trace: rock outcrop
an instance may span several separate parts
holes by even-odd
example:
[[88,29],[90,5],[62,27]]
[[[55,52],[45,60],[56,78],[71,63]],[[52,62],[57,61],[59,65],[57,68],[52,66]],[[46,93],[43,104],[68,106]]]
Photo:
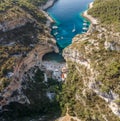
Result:
[[[34,110],[33,112],[39,112],[43,113],[47,111],[45,108],[47,104],[52,104],[51,100],[47,97],[47,92],[49,91],[47,88],[47,84],[44,83],[44,72],[41,71],[42,67],[42,58],[45,54],[51,52],[55,51],[54,52],[58,53],[59,51],[56,45],[56,42],[53,37],[50,33],[50,29],[47,25],[48,21],[50,26],[50,22],[51,23],[42,10],[26,2],[26,6],[25,6],[23,1],[22,5],[21,3],[17,3],[12,7],[7,8],[5,11],[0,13],[1,18],[0,19],[0,44],[2,48],[1,50],[0,67],[0,80],[1,78],[0,85],[0,114],[1,116],[5,116],[7,114],[12,116],[8,116],[8,118],[12,117],[15,118],[10,111],[12,111],[17,116],[15,117],[20,116],[20,114],[24,115],[24,113],[26,113],[19,109],[21,106],[25,111],[30,112]],[[38,71],[39,71],[38,76],[39,74],[40,78],[35,76]],[[27,8],[27,4],[30,5],[31,8]],[[42,85],[46,88],[42,87],[43,89],[39,89]],[[41,105],[38,109],[37,110],[37,105]],[[37,81],[41,81],[40,84],[36,84],[40,82]],[[45,109],[46,110],[42,112],[41,111]],[[40,98],[35,98],[35,96]],[[17,109],[19,111],[14,111]],[[30,114],[25,114],[25,115],[29,115]],[[41,104],[44,102],[42,106]],[[31,10],[34,9],[34,11]],[[30,90],[31,94],[29,92]],[[4,55],[7,54],[6,56]]]
[[[63,54],[64,57],[68,64],[69,71],[67,77],[66,83],[66,87],[63,92],[63,94],[66,93],[64,101],[67,100],[66,95],[67,95],[69,100],[70,93],[72,98],[68,103],[67,101],[65,106],[68,105],[69,110],[69,114],[74,115],[78,117],[82,120],[89,120],[116,121],[114,120],[119,121],[120,115],[120,107],[119,102],[120,98],[119,87],[120,78],[119,80],[120,74],[120,32],[115,32],[111,30],[108,30],[99,23],[100,24],[91,24],[89,29],[87,33],[83,34],[77,35],[74,37],[71,45],[64,49]],[[102,107],[104,104],[104,110]]]
[[[18,7],[15,7],[10,9],[5,13],[2,13],[2,17],[1,18],[2,20],[0,22],[0,31],[3,31],[4,32],[12,30],[16,28],[20,28],[22,26],[26,25],[28,23],[32,23],[36,20],[35,19],[34,20],[30,14],[26,14],[26,12],[22,9]],[[14,10],[19,11],[19,13],[16,12],[16,14]]]
[[54,3],[58,0],[51,0],[47,1],[45,5],[41,5],[40,8],[44,10],[45,10],[54,5]]

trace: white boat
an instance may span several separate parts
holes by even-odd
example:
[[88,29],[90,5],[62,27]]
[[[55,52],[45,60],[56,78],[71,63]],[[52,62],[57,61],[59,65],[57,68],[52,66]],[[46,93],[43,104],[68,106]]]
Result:
[[83,23],[84,26],[87,26],[87,23]]
[[83,30],[88,30],[88,28],[84,27],[83,26]]
[[84,20],[85,23],[88,21]]
[[52,29],[57,29],[58,27],[57,26],[53,26]]
[[73,32],[75,32],[76,31],[75,26],[74,24],[74,27],[72,31]]
[[82,32],[83,34],[87,32]]
[[59,32],[55,32],[54,35],[57,35],[58,33]]
[[63,37],[60,38],[63,39]]

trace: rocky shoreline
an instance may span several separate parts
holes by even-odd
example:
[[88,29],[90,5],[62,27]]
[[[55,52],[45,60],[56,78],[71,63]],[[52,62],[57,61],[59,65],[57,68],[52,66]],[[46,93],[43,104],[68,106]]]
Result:
[[48,0],[45,5],[40,6],[40,9],[44,10],[44,11],[53,6],[54,4],[57,0]]
[[[18,104],[23,105],[30,104],[29,98],[24,94],[23,93],[23,87],[22,83],[27,83],[27,81],[31,81],[30,80],[26,78],[27,73],[28,75],[31,73],[29,72],[32,68],[39,67],[39,69],[41,69],[42,57],[47,53],[55,51],[57,54],[59,51],[57,47],[56,42],[53,37],[53,36],[50,35],[50,28],[46,30],[45,31],[46,36],[41,36],[41,42],[40,42],[36,45],[32,46],[35,47],[28,53],[26,53],[26,57],[22,58],[21,58],[20,62],[17,62],[16,66],[14,68],[12,79],[12,80],[8,86],[0,93],[0,115],[6,111],[7,110],[8,111],[9,109],[4,109],[4,107],[9,107],[9,104],[17,102]],[[42,11],[46,17],[47,19],[46,27],[50,27],[50,26],[53,21],[51,17],[48,16],[46,12],[41,9],[39,10],[40,12]],[[52,0],[52,4],[51,5],[48,1],[46,4],[46,5],[48,8],[52,6],[54,4],[55,0]],[[21,25],[20,27],[19,25],[19,30],[21,26],[24,26],[27,24],[23,25],[21,20]],[[18,26],[16,26],[12,29],[14,29],[18,28]],[[15,92],[18,94],[14,95],[14,93]],[[34,72],[32,75],[33,76],[34,76]],[[31,76],[30,74],[31,79],[32,78]],[[44,29],[43,27],[42,29]],[[27,85],[26,86],[27,88]]]
[[43,13],[48,20],[46,24],[50,29],[51,23],[54,23],[54,21],[46,11],[48,8],[52,7],[57,0],[48,0],[45,5],[40,6],[39,9],[41,9]]
[[[100,69],[97,73],[97,67],[101,66],[100,63],[104,63],[103,64],[105,67],[108,63],[108,57],[109,57],[110,61],[112,64],[115,60],[112,62],[111,59],[116,53],[116,57],[113,58],[117,58],[116,60],[118,61],[117,54],[119,55],[120,49],[119,42],[120,38],[119,37],[120,33],[117,33],[113,31],[109,30],[106,29],[108,28],[103,27],[97,19],[88,14],[88,10],[86,10],[83,14],[83,16],[91,22],[91,25],[87,33],[83,34],[76,35],[73,39],[72,44],[64,50],[63,55],[68,63],[70,60],[75,66],[75,63],[79,64],[80,68],[79,68],[77,64],[76,68],[80,74],[81,72],[82,74],[82,66],[86,68],[87,71],[90,71],[91,75],[87,77],[91,79],[86,79],[86,81],[83,77],[84,86],[86,86],[81,88],[84,88],[83,92],[85,91],[85,87],[86,87],[96,93],[99,98],[104,100],[106,104],[109,108],[107,108],[111,110],[111,115],[115,115],[115,117],[120,118],[120,107],[115,101],[120,99],[119,96],[119,92],[118,94],[114,92],[114,90],[110,88],[109,93],[105,91],[105,92],[100,91],[103,89],[98,88],[98,85],[100,85],[96,83],[96,79],[100,76],[107,76],[101,74]],[[95,53],[93,52],[98,52],[96,55],[97,57],[104,58],[105,56],[101,54],[103,53],[102,50],[104,47],[104,52],[106,55],[110,53],[115,52],[110,58],[110,56],[108,56],[106,60],[99,61],[97,58],[90,58],[94,56],[95,56]],[[89,4],[89,8],[90,10],[93,6],[93,2]],[[98,82],[101,83],[103,83],[102,80]],[[95,66],[92,67],[92,66],[93,62]],[[107,87],[106,84],[102,84],[103,85]],[[86,75],[83,76],[86,77]],[[111,80],[110,84],[112,82]],[[102,107],[101,110],[103,110]],[[106,73],[108,72],[103,72]],[[68,58],[68,62],[67,60]],[[96,63],[97,61],[97,65]],[[89,81],[89,85],[88,83]]]
[[[92,17],[92,16],[88,14],[88,10],[87,10],[83,12],[82,16],[89,20],[93,25],[97,25],[99,23],[97,19]],[[88,7],[88,9],[91,9],[93,7],[93,3],[95,2],[91,2]]]

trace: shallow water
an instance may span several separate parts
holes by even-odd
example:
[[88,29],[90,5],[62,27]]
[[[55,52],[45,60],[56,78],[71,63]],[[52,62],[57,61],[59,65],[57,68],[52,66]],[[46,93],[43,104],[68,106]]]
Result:
[[60,63],[64,63],[65,62],[64,58],[63,58],[61,53],[57,54],[59,53],[57,53],[51,52],[53,53],[49,53],[43,56],[43,61],[56,61]]

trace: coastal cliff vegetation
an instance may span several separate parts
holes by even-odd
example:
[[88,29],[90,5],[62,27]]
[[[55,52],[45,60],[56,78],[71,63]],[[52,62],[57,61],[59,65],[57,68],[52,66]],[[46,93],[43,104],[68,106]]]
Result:
[[[86,34],[77,35],[74,37],[71,45],[64,49],[63,54],[64,57],[67,62],[68,66],[68,73],[67,77],[66,82],[63,86],[62,92],[60,94],[61,96],[59,97],[63,115],[66,115],[66,111],[68,108],[68,113],[73,116],[78,117],[82,121],[120,121],[120,85],[119,86],[120,80],[120,25],[120,0],[95,0],[92,8],[87,12],[91,15],[96,18],[100,22],[97,24],[91,24],[89,29]],[[62,94],[64,96],[61,98]]]
[[53,43],[52,41],[48,39],[48,40],[45,38],[52,38],[51,34],[50,36],[50,30],[46,26],[47,19],[43,13],[38,7],[46,3],[46,0],[3,0],[1,1],[0,2],[0,91],[4,89],[13,79],[11,77],[16,65],[20,60],[20,58],[23,59],[30,51],[34,49],[34,48],[38,43],[42,43],[45,44],[47,40],[47,42],[52,44]]
[[[38,8],[42,5],[46,4],[47,0],[2,0],[0,3],[0,120],[10,121],[17,120],[27,120],[25,119],[20,119],[28,116],[28,118],[39,114],[40,116],[47,115],[50,119],[54,117],[53,113],[56,117],[60,111],[59,106],[59,102],[55,98],[55,94],[57,94],[60,89],[60,83],[56,80],[51,79],[53,78],[48,78],[48,82],[45,82],[44,71],[41,71],[40,65],[42,60],[43,55],[49,52],[56,51],[57,47],[53,37],[50,33],[50,29],[49,27],[51,22],[48,19],[42,9]],[[50,118],[49,115],[53,115]],[[49,118],[45,119],[46,120]]]
[[[43,51],[48,52],[50,46],[50,51],[53,51],[53,46],[56,46],[52,40],[53,38],[50,34],[50,29],[46,25],[47,19],[39,7],[47,2],[47,0],[1,0],[0,3],[0,93],[1,91],[0,100],[0,116],[0,120],[5,119],[5,121],[21,120],[23,121],[22,117],[28,116],[32,116],[37,114],[50,116],[55,119],[58,115],[61,116],[65,116],[67,113],[71,116],[76,117],[82,121],[120,121],[120,0],[95,0],[92,8],[87,12],[91,15],[100,21],[100,23],[95,25],[91,24],[90,28],[86,34],[76,35],[73,39],[72,44],[63,50],[63,55],[66,61],[68,68],[67,76],[66,80],[62,83],[52,79],[53,78],[46,78],[49,80],[45,81],[45,72],[39,68],[39,64],[32,67],[31,65],[38,63],[38,58],[40,57],[39,63],[44,53]],[[7,87],[13,80],[13,85],[7,88]],[[45,121],[49,120],[49,116]],[[41,56],[38,56],[40,52]],[[12,75],[15,73],[15,77]],[[52,94],[53,98],[50,98]],[[40,45],[39,47],[36,45]]]
[[114,31],[120,31],[120,0],[95,0],[93,7],[93,8],[88,11],[88,13],[92,15],[94,17],[100,20],[102,24],[106,25],[104,26],[109,25],[109,29],[112,29],[113,27]]

